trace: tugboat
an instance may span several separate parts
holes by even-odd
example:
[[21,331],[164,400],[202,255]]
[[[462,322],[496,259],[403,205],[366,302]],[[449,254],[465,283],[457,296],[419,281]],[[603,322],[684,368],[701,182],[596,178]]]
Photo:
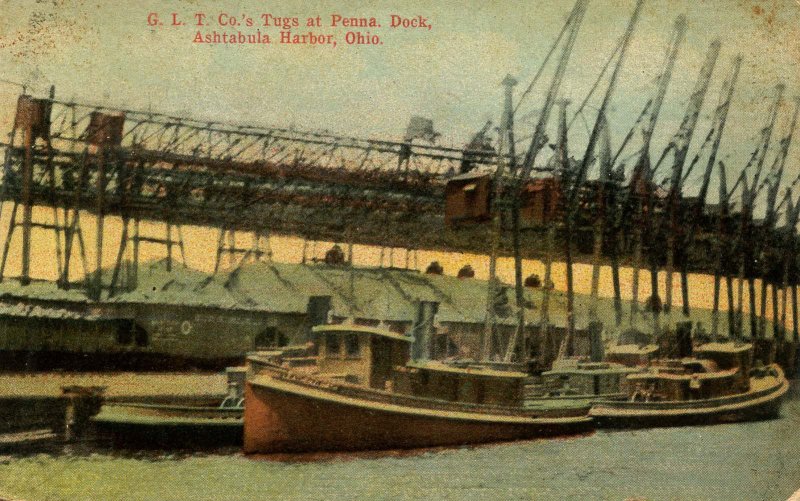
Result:
[[542,374],[544,390],[538,395],[529,397],[528,401],[548,401],[567,400],[593,402],[598,400],[621,399],[627,396],[620,390],[627,376],[638,371],[638,369],[621,365],[616,363],[588,361],[580,358],[568,358],[561,360],[557,360],[552,369]]
[[623,401],[605,401],[595,403],[590,412],[598,427],[621,428],[633,428],[716,424],[773,418],[779,415],[781,401],[790,386],[780,366],[776,364],[752,366],[753,345],[735,342],[713,342],[694,348],[694,356],[672,360],[656,360],[650,367],[627,376],[625,385],[628,398]]
[[[459,367],[428,359],[430,338],[415,328],[416,337],[374,327],[339,324],[313,327],[315,341],[308,359],[283,360],[279,357],[256,354],[248,357],[248,378],[245,386],[244,453],[341,451],[406,449],[475,444],[578,434],[589,431],[593,426],[584,409],[528,407],[523,406],[526,373],[478,367]],[[411,357],[411,346],[416,357]]]
[[625,364],[610,360],[603,345],[603,332],[602,325],[588,328],[588,355],[566,357],[561,355],[566,349],[566,344],[570,341],[565,338],[564,345],[559,350],[559,356],[553,361],[551,369],[541,374],[541,384],[529,386],[526,403],[545,403],[552,405],[557,402],[573,402],[574,405],[583,404],[587,406],[587,413],[593,402],[600,400],[624,399],[627,395],[621,391],[627,375],[638,371],[634,364]]

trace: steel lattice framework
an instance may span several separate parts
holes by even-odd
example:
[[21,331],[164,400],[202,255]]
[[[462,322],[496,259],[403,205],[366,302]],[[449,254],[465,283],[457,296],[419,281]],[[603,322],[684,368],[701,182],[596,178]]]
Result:
[[[15,121],[6,149],[2,198],[15,202],[7,247],[15,228],[22,227],[23,282],[29,281],[30,232],[35,226],[54,231],[65,254],[59,253],[59,270],[63,283],[68,284],[70,255],[74,240],[81,240],[79,214],[85,210],[98,216],[98,256],[102,250],[103,217],[112,215],[121,217],[125,224],[120,257],[128,239],[182,246],[178,240],[128,235],[128,221],[148,220],[167,222],[168,233],[172,225],[190,224],[212,226],[226,231],[285,232],[315,239],[341,240],[343,236],[355,242],[378,244],[393,243],[388,227],[397,235],[394,244],[407,246],[407,235],[425,230],[418,224],[427,219],[433,226],[442,226],[443,192],[446,176],[468,168],[489,169],[496,165],[494,153],[421,144],[412,138],[401,142],[354,138],[322,132],[205,122],[171,115],[53,100],[52,93],[49,99],[20,95]],[[53,207],[54,221],[39,224],[31,220],[31,206]],[[22,218],[18,221],[18,207],[22,207]],[[0,275],[5,266],[5,250]]]

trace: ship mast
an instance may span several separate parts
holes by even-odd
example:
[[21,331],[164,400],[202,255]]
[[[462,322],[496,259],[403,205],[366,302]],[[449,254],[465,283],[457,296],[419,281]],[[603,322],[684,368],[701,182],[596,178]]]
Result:
[[[563,46],[560,58],[551,81],[550,86],[529,147],[518,172],[514,170],[517,182],[511,191],[516,198],[522,185],[529,177],[534,167],[537,155],[547,143],[546,134],[547,124],[569,61],[589,0],[578,0],[575,5],[567,21],[569,32]],[[489,358],[492,353],[492,340],[495,322],[494,299],[497,295],[496,261],[498,244],[500,233],[500,208],[497,204],[504,193],[502,185],[503,171],[499,163],[495,178],[495,199],[492,203],[492,228],[491,233],[492,251],[490,255],[489,299],[487,306],[486,324],[484,330],[483,359]],[[520,326],[518,325],[509,343],[512,348],[507,348],[504,358],[509,360],[520,336]],[[513,107],[505,114],[510,117],[513,113]],[[521,259],[515,259],[515,264],[521,265]],[[517,308],[521,309],[525,305],[517,303]],[[519,288],[518,284],[517,299],[521,296]],[[501,132],[502,142],[506,135]],[[511,126],[511,119],[505,121]],[[519,211],[513,211],[517,216]],[[515,228],[520,225],[515,222]]]
[[[571,238],[573,221],[568,216],[565,220],[565,254],[567,289],[567,332],[560,346],[557,358],[562,359],[566,356],[570,355],[572,338],[574,334],[574,299]],[[560,171],[560,177],[565,186],[575,182],[572,175],[573,171],[568,154],[568,146],[566,113],[569,101],[565,99],[559,102],[560,107],[558,135],[558,142],[556,151],[555,168]]]
[[494,179],[494,191],[490,209],[492,216],[490,231],[491,248],[489,266],[489,280],[487,286],[486,320],[484,328],[482,348],[482,359],[485,360],[491,357],[496,320],[495,301],[498,294],[503,292],[496,276],[496,266],[501,228],[500,200],[504,191],[505,161],[504,154],[506,140],[510,138],[513,142],[513,137],[510,132],[513,118],[513,88],[518,82],[508,74],[501,84],[505,87],[504,98],[504,111],[499,130],[499,137],[497,151],[497,164]]
[[598,158],[599,164],[599,174],[597,182],[596,207],[596,213],[594,224],[591,288],[591,299],[589,313],[591,321],[596,321],[599,296],[600,269],[602,261],[602,255],[606,222],[607,205],[611,203],[608,196],[607,190],[611,181],[612,170],[611,145],[609,126],[605,117],[601,117],[602,135],[600,143]]
[[[668,196],[668,208],[669,228],[666,235],[668,239],[665,273],[665,300],[664,309],[668,317],[668,326],[670,322],[672,306],[672,287],[675,257],[677,252],[677,243],[681,217],[681,192],[683,188],[682,178],[688,152],[702,106],[705,100],[710,80],[716,64],[720,48],[720,40],[715,40],[710,46],[687,107],[681,126],[670,144],[673,154],[673,162],[670,188]],[[684,310],[684,314],[688,314],[688,310]]]
[[[648,118],[642,131],[643,143],[639,158],[633,172],[629,188],[630,195],[634,198],[636,206],[633,233],[634,248],[633,255],[632,299],[630,317],[630,322],[633,326],[639,307],[639,276],[642,263],[643,247],[646,241],[651,248],[652,255],[653,236],[650,227],[650,219],[653,211],[652,174],[650,155],[650,144],[655,127],[672,74],[679,49],[686,31],[686,18],[680,15],[675,22],[672,36],[669,44],[664,68],[658,79],[657,90]],[[658,331],[658,271],[657,264],[651,259],[652,306],[655,335]]]
[[607,133],[606,113],[614,93],[619,75],[643,5],[645,0],[638,0],[627,27],[619,49],[619,56],[612,74],[595,122],[584,154],[574,173],[569,169],[570,182],[564,186],[566,190],[564,215],[565,221],[566,264],[567,270],[567,334],[564,339],[559,350],[559,355],[566,353],[574,335],[575,324],[574,311],[574,294],[572,280],[572,257],[571,253],[572,233],[577,216],[580,192],[590,166],[593,160],[595,149],[602,135]]

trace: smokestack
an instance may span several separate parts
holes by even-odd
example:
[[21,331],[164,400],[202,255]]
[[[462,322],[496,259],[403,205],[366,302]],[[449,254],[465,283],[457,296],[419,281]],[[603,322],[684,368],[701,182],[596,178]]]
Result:
[[676,331],[677,357],[681,358],[692,357],[692,321],[684,321],[678,323],[676,326]]
[[590,338],[590,362],[601,362],[604,357],[604,349],[602,339],[602,334],[604,326],[602,322],[591,322],[588,327],[588,330]]
[[439,303],[432,301],[419,301],[417,304],[417,316],[412,330],[414,338],[412,345],[412,360],[417,361],[425,361],[430,360],[432,351],[433,341],[435,333],[434,320],[438,310]]
[[315,326],[320,325],[324,325],[328,323],[328,315],[332,308],[331,301],[331,296],[311,296],[308,301],[307,310],[308,328],[306,334],[306,341],[311,340],[311,329]]

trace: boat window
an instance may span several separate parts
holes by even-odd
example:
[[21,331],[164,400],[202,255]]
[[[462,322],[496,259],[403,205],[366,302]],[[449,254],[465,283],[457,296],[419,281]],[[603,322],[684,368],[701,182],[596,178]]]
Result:
[[345,335],[345,349],[347,357],[360,357],[360,352],[359,339],[357,334],[351,334],[353,333]]
[[338,357],[340,354],[340,342],[339,335],[335,334],[328,334],[326,337],[326,357]]

